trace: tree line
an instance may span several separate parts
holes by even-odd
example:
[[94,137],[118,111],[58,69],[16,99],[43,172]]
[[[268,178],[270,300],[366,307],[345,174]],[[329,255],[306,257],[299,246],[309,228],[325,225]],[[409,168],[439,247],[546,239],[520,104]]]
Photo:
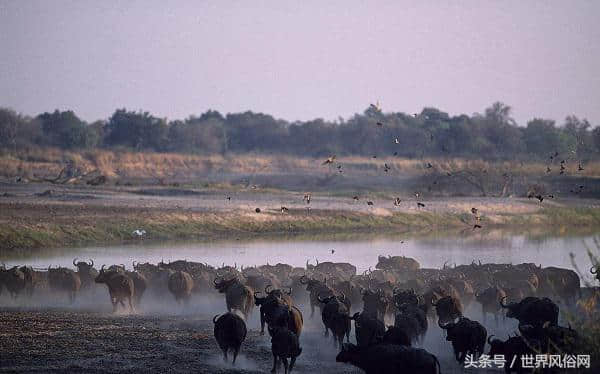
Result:
[[384,112],[374,105],[348,119],[329,121],[321,119],[291,122],[275,118],[267,114],[251,112],[222,114],[213,110],[182,120],[169,120],[157,117],[147,112],[118,109],[107,119],[89,123],[82,120],[72,111],[46,112],[33,117],[23,115],[7,108],[0,108],[0,147],[5,153],[33,146],[49,146],[72,150],[102,148],[142,151],[213,154],[272,153],[309,157],[348,156],[394,156],[410,158],[431,157],[459,157],[491,160],[524,159],[542,160],[557,152],[564,158],[569,157],[584,160],[600,159],[600,127],[594,127],[585,119],[569,115],[560,125],[550,119],[535,118],[527,122],[526,126],[518,126],[511,116],[511,107],[497,101],[480,114],[451,116],[435,108],[424,108],[420,113]]

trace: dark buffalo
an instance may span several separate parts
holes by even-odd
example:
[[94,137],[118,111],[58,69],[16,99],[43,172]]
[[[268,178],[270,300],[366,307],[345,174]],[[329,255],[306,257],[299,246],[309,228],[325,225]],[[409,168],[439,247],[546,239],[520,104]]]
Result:
[[278,306],[285,304],[287,307],[292,305],[291,299],[283,297],[285,294],[279,290],[271,290],[269,293],[269,284],[265,289],[266,297],[258,297],[257,295],[261,291],[254,291],[254,297],[255,305],[260,307],[261,336],[264,332],[264,327],[265,323],[271,323],[278,318],[280,318],[281,310]]
[[382,256],[378,256],[378,262],[375,267],[378,269],[387,270],[393,270],[403,272],[415,272],[420,268],[420,264],[414,259],[409,257],[399,256],[390,256],[386,257]]
[[[285,328],[279,327],[269,328],[269,333],[271,336],[271,348],[273,356],[273,367],[270,373],[276,373],[279,366],[279,361],[283,362],[284,368],[284,373],[287,374],[291,372],[294,366],[297,357],[301,354],[302,350],[299,344],[298,336],[293,332]],[[290,359],[289,365],[288,363],[288,359]]]
[[374,291],[370,289],[363,289],[363,313],[374,316],[383,321],[385,316],[388,312],[389,302],[384,292],[381,290]]
[[73,259],[73,264],[77,269],[77,274],[79,275],[81,282],[81,289],[88,289],[94,285],[94,281],[97,275],[98,275],[98,271],[93,267],[95,263],[91,259],[87,262],[81,261],[77,262],[77,258]]
[[553,302],[547,298],[528,297],[518,302],[507,304],[503,302],[505,298],[501,299],[499,303],[503,308],[507,309],[507,317],[517,319],[520,324],[530,324],[536,326],[541,326],[546,322],[550,322],[551,325],[557,325],[558,323],[559,307]]
[[182,302],[186,304],[189,303],[194,285],[194,282],[190,274],[184,271],[176,271],[172,274],[171,274],[168,280],[168,288],[175,298],[176,302]]
[[358,310],[358,307],[362,301],[362,296],[361,287],[352,280],[344,280],[336,283],[333,287],[334,291],[338,294],[344,294],[349,300],[352,307],[351,309]]
[[341,352],[336,357],[336,361],[339,362],[349,363],[363,370],[367,374],[386,374],[407,373],[436,374],[440,373],[440,366],[436,357],[425,350],[404,346],[387,344],[383,344],[367,347],[361,347],[348,343],[343,345]]
[[103,283],[107,285],[109,292],[109,294],[113,308],[113,312],[116,312],[119,303],[124,307],[126,307],[124,301],[127,300],[131,312],[136,311],[133,305],[134,291],[134,284],[132,279],[128,276],[125,273],[113,270],[105,270],[103,265],[99,272],[99,273],[95,280],[96,283]]
[[319,301],[324,305],[322,309],[322,320],[325,327],[325,331],[324,335],[327,337],[330,329],[334,339],[334,345],[339,344],[341,347],[345,335],[348,341],[351,328],[351,324],[349,314],[349,310],[343,301],[343,297],[334,296],[330,296],[323,299],[319,297]]
[[141,299],[145,292],[148,287],[148,281],[146,277],[142,273],[135,271],[125,271],[125,274],[131,278],[134,284],[134,304],[140,306]]
[[541,352],[552,354],[576,354],[583,348],[577,332],[570,327],[554,326],[546,322],[543,326],[525,325],[519,325],[518,327],[523,337],[540,343]]
[[386,332],[384,323],[373,315],[357,312],[349,319],[354,320],[356,341],[359,346],[369,346],[381,343],[383,337]]
[[543,296],[557,297],[569,303],[574,303],[580,295],[580,279],[578,274],[573,270],[555,267],[548,267],[538,270],[538,276],[540,279],[540,295]]
[[409,338],[411,342],[418,342],[423,340],[428,328],[428,321],[425,312],[417,306],[409,304],[404,304],[399,307],[394,319],[394,326],[405,332]]
[[388,344],[406,346],[411,346],[412,342],[410,337],[406,332],[406,331],[401,328],[393,326],[389,326],[383,337],[383,343]]
[[356,275],[356,268],[354,265],[347,263],[341,263],[325,262],[319,263],[317,259],[317,265],[314,266],[309,264],[307,260],[307,270],[326,275],[328,277],[338,277],[343,280],[349,280]]
[[446,323],[451,322],[458,318],[462,317],[462,312],[463,310],[462,305],[459,299],[455,297],[449,296],[445,296],[440,299],[436,301],[432,301],[432,305],[435,307],[439,323]]
[[322,281],[304,276],[299,279],[301,283],[306,285],[306,289],[309,293],[311,312],[310,318],[312,318],[315,310],[315,306],[321,308],[321,304],[319,303],[318,296],[321,295],[324,297],[334,295],[333,290],[326,285],[326,280]]
[[489,313],[494,315],[496,325],[498,325],[498,318],[502,309],[499,303],[503,298],[507,296],[504,290],[496,286],[486,288],[481,292],[476,293],[475,297],[477,301],[481,304],[482,312],[482,316],[484,323],[486,320],[488,312]]
[[63,268],[48,268],[48,282],[50,289],[59,292],[66,292],[68,295],[70,303],[74,302],[75,298],[81,287],[81,281],[79,275],[71,269]]
[[505,341],[498,339],[492,339],[493,335],[490,335],[487,340],[491,348],[488,354],[491,357],[497,356],[502,356],[506,361],[504,368],[506,374],[512,372],[521,373],[529,371],[523,368],[521,358],[523,356],[532,356],[539,352],[539,344],[531,341],[527,341],[521,336],[514,336]]
[[439,323],[440,328],[446,330],[447,335],[446,340],[451,342],[452,344],[456,360],[460,363],[464,362],[464,360],[467,354],[472,354],[477,357],[484,353],[484,349],[487,335],[487,331],[483,325],[476,321],[473,321],[465,317],[461,317],[457,322],[446,323],[446,324]]
[[227,280],[215,278],[213,282],[216,290],[220,293],[225,293],[226,303],[228,311],[230,312],[234,309],[240,310],[246,319],[247,319],[253,307],[253,295],[251,289],[243,284],[236,278],[234,278]]
[[214,336],[219,346],[223,353],[223,360],[227,362],[227,355],[229,350],[233,351],[233,358],[232,362],[234,365],[241,346],[245,339],[247,334],[247,328],[244,319],[237,314],[232,312],[230,312],[220,316],[216,315],[213,319],[214,327]]
[[15,266],[7,270],[4,266],[0,270],[0,292],[2,288],[2,284],[4,285],[9,293],[13,298],[17,298],[20,293],[26,288],[27,282],[25,273],[16,266]]

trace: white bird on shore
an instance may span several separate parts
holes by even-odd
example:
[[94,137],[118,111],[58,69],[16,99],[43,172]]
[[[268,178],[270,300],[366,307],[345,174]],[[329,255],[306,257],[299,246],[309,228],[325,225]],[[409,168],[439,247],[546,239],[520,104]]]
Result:
[[146,233],[146,231],[142,229],[137,229],[133,231],[132,234],[137,236],[140,237],[144,236]]

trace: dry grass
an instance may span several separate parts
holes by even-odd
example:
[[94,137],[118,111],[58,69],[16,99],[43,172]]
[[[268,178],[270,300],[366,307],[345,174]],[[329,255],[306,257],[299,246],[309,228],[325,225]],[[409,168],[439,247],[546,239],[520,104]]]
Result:
[[[206,156],[169,153],[155,153],[107,150],[97,150],[74,152],[51,148],[32,148],[15,154],[0,156],[0,175],[5,177],[24,176],[54,176],[59,172],[67,161],[72,160],[83,171],[97,170],[102,174],[112,178],[126,177],[137,178],[194,177],[214,173],[264,174],[277,173],[326,174],[335,172],[332,167],[320,165],[323,160],[282,155],[212,155]],[[509,172],[514,175],[545,176],[547,164],[539,163],[522,163],[515,161],[493,162],[452,158],[419,160],[396,158],[340,157],[336,160],[343,165],[344,172],[351,175],[380,173],[385,163],[391,168],[390,172],[412,176],[452,173],[463,171],[480,172],[499,174]],[[577,164],[573,161],[567,164],[567,175],[575,175],[587,177],[600,177],[600,162],[586,163],[584,171],[577,171]],[[552,165],[554,172],[558,172],[558,165]],[[427,167],[428,162],[432,164],[432,168]]]

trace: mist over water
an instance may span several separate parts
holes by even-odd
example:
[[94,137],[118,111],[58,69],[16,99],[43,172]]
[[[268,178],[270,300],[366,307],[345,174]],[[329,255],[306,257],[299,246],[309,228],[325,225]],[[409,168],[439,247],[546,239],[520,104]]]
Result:
[[131,270],[133,261],[154,263],[184,260],[206,263],[219,268],[222,264],[244,266],[284,263],[297,267],[305,267],[307,259],[313,266],[317,261],[348,262],[356,266],[359,274],[376,265],[378,255],[401,255],[415,258],[424,268],[440,268],[446,263],[450,266],[480,261],[484,263],[531,263],[568,268],[573,268],[569,253],[575,254],[575,262],[582,271],[584,280],[593,281],[592,277],[587,270],[592,265],[586,251],[586,245],[592,245],[592,236],[553,237],[541,239],[533,239],[520,235],[507,235],[495,238],[466,236],[438,237],[422,239],[403,239],[384,237],[366,240],[342,240],[330,241],[290,240],[224,241],[201,243],[139,243],[134,245],[97,247],[69,248],[44,253],[37,257],[10,257],[1,259],[7,266],[27,264],[36,267],[61,266],[72,267],[74,257],[84,260],[93,259],[97,269],[103,264],[123,264]]

